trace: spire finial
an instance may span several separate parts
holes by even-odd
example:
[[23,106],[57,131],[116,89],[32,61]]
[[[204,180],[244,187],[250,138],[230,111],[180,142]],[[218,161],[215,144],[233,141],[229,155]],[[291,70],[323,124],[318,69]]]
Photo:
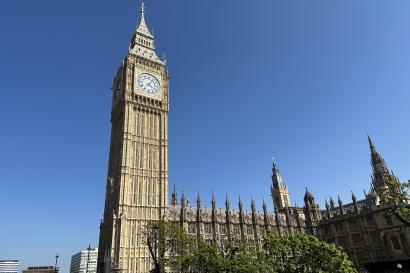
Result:
[[334,202],[332,197],[330,195],[330,200],[329,200],[331,208],[333,209],[334,207]]
[[371,139],[369,134],[367,134],[368,141],[370,146],[374,146]]
[[197,198],[197,207],[200,207],[201,203],[201,197],[198,189]]
[[144,16],[145,8],[144,1],[141,1],[141,16]]
[[178,195],[176,191],[176,185],[174,184],[173,190],[172,194],[171,205],[176,206],[178,205]]

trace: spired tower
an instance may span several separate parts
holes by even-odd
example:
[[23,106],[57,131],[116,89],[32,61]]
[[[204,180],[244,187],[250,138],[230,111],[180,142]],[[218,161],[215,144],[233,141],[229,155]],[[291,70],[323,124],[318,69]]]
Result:
[[286,184],[284,183],[281,175],[278,168],[274,162],[272,164],[272,172],[271,179],[272,177],[271,193],[275,209],[279,209],[280,210],[290,206],[290,198],[288,188]]
[[98,269],[98,273],[116,271],[123,273],[131,273],[149,272],[151,264],[148,248],[146,246],[143,234],[146,223],[152,220],[158,220],[163,218],[168,207],[168,116],[169,104],[168,83],[169,79],[165,62],[157,57],[154,44],[154,37],[147,27],[144,16],[145,9],[142,3],[140,21],[131,39],[127,55],[121,63],[113,82],[112,109],[111,119],[112,127],[105,202],[104,216],[100,226]]
[[383,158],[378,152],[375,147],[369,135],[368,140],[370,148],[371,154],[371,164],[373,172],[372,175],[372,190],[371,195],[376,195],[380,197],[388,193],[400,193],[400,188],[395,188],[388,184],[388,181],[393,182],[399,182],[398,178],[394,176],[394,175],[388,168]]

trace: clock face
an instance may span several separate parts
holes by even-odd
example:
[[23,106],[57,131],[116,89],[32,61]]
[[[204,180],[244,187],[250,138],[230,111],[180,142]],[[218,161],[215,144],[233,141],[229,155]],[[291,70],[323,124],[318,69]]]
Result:
[[152,75],[147,73],[143,73],[139,75],[137,79],[137,83],[139,87],[139,89],[148,95],[153,96],[157,95],[160,91],[160,84],[158,80]]

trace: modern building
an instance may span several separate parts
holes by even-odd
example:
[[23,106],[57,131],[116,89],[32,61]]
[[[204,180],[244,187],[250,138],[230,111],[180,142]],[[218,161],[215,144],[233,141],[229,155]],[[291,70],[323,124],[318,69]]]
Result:
[[196,205],[189,204],[183,193],[179,201],[175,186],[168,206],[168,123],[169,95],[168,84],[169,78],[166,62],[158,57],[155,52],[154,37],[147,27],[144,16],[145,9],[142,4],[140,21],[130,41],[127,54],[121,63],[113,82],[111,121],[112,125],[104,215],[100,227],[98,262],[98,273],[117,271],[124,273],[148,273],[153,266],[143,234],[146,223],[153,220],[164,219],[177,223],[189,233],[204,241],[219,241],[252,248],[260,248],[262,235],[270,231],[282,235],[301,234],[311,234],[329,242],[336,243],[344,249],[360,271],[365,272],[365,264],[400,261],[410,259],[410,230],[395,218],[386,216],[385,212],[395,204],[380,201],[380,196],[384,193],[397,190],[387,187],[386,180],[398,180],[391,172],[369,138],[373,176],[370,190],[364,200],[358,200],[352,193],[352,201],[345,205],[339,197],[337,206],[333,200],[323,210],[316,204],[314,196],[306,189],[303,207],[292,206],[290,194],[277,165],[273,162],[270,189],[274,210],[269,212],[264,201],[261,212],[256,209],[255,201],[251,201],[251,211],[245,211],[241,200],[238,196],[238,209],[232,209],[229,200],[225,200],[224,208],[218,208],[216,199],[212,197],[211,208],[202,208],[200,195],[197,196]]
[[29,267],[25,270],[22,271],[22,273],[57,273],[59,272],[59,268],[54,266],[32,266],[30,267]]
[[17,260],[0,260],[0,273],[17,273],[19,269],[19,261]]
[[90,248],[90,250],[86,249],[79,252],[73,255],[72,254],[70,268],[70,273],[96,273],[97,265],[98,248]]

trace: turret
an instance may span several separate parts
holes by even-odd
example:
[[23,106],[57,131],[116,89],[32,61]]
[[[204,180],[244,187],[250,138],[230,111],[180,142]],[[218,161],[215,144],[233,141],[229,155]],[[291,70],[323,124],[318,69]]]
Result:
[[314,207],[315,203],[314,204],[314,199],[313,195],[309,192],[307,188],[305,188],[306,190],[304,198],[305,205],[307,208],[311,208]]
[[186,201],[185,197],[184,192],[182,192],[181,201],[181,205],[180,222],[180,226],[183,230],[184,227],[184,224],[186,220]]
[[371,155],[372,177],[372,186],[373,190],[378,196],[382,197],[386,194],[390,192],[394,192],[396,193],[400,191],[400,189],[388,185],[387,182],[394,182],[398,181],[397,179],[388,168],[383,158],[377,151],[372,141],[368,135],[368,140],[370,148]]
[[243,205],[240,196],[239,197],[238,205],[239,211],[239,220],[240,224],[241,240],[241,244],[245,244],[245,226],[244,228],[245,222],[244,218]]
[[339,214],[342,215],[344,214],[343,207],[342,199],[341,201],[339,194],[338,196],[338,200],[339,210]]
[[352,201],[354,210],[357,214],[358,210],[357,199],[352,190],[351,194],[352,192]]
[[211,204],[212,208],[211,209],[212,230],[213,234],[213,240],[216,244],[217,241],[216,230],[217,227],[216,226],[217,219],[216,218],[216,202],[213,192],[212,195],[212,199]]
[[264,222],[265,234],[269,232],[269,218],[267,208],[267,206],[264,199],[263,201],[263,208]]
[[330,218],[331,216],[330,211],[330,207],[328,202],[326,198],[325,200],[326,214],[327,218]]
[[304,198],[305,208],[304,206],[304,211],[306,218],[306,224],[307,232],[310,234],[315,235],[316,233],[316,228],[318,225],[318,221],[321,220],[321,215],[320,210],[317,204],[315,204],[315,199],[313,195],[309,192],[307,188],[306,187],[306,192]]
[[176,191],[176,187],[174,183],[174,185],[172,195],[171,201],[171,205],[174,206],[178,206],[178,195]]
[[200,241],[201,239],[201,229],[202,217],[201,212],[202,214],[201,207],[201,198],[199,193],[198,191],[197,200],[197,212],[196,221],[197,225],[196,226],[197,236],[197,240]]
[[254,238],[255,244],[257,249],[259,249],[258,235],[258,231],[257,227],[258,225],[256,212],[255,203],[253,199],[251,199],[251,204],[252,220],[253,228]]
[[227,195],[226,194],[226,199],[225,203],[226,209],[226,231],[228,239],[228,243],[230,246],[232,242],[231,233],[231,218],[230,207],[230,203]]
[[197,198],[197,208],[201,208],[201,197],[198,191]]
[[336,207],[335,206],[334,202],[331,196],[330,199],[330,207],[332,210]]

